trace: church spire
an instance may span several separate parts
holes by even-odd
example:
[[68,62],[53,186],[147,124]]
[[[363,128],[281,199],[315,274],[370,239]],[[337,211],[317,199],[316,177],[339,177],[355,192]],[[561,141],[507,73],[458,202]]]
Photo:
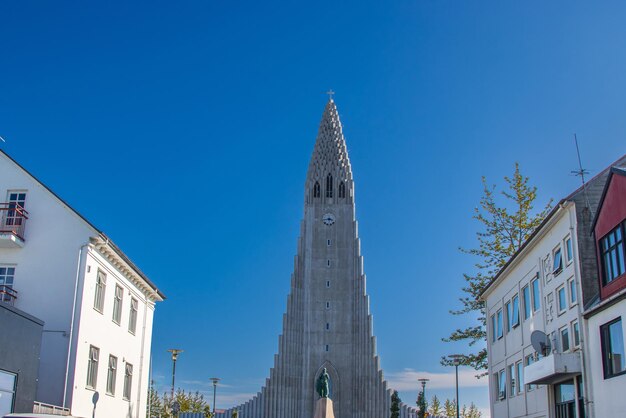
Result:
[[306,185],[306,204],[324,203],[328,204],[335,203],[352,203],[353,191],[352,173],[345,140],[342,130],[342,127],[336,105],[331,95],[324,109],[308,171]]

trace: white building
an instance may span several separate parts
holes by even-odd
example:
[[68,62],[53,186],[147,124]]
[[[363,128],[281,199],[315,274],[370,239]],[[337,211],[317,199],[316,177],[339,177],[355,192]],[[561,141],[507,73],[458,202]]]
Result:
[[146,413],[152,326],[155,303],[164,299],[163,295],[149,279],[106,236],[5,153],[0,150],[0,195],[6,195],[6,203],[0,203],[0,289],[3,303],[8,303],[45,321],[42,340],[37,397],[38,402],[67,407],[76,416],[91,417],[95,406],[100,417],[144,417]]
[[[499,272],[481,295],[486,311],[491,417],[536,417],[579,418],[593,416],[585,343],[587,338],[583,321],[583,311],[599,297],[594,239],[591,234],[593,216],[608,176],[608,168],[565,199],[561,200],[527,241]],[[550,348],[539,354],[531,344],[531,333],[538,330],[546,334]],[[623,164],[626,158],[622,157],[619,163]]]

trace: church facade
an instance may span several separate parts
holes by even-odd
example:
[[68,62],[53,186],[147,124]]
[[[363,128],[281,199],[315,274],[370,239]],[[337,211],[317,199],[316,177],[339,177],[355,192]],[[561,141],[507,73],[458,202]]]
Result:
[[[351,166],[336,105],[331,97],[325,107],[309,167],[305,187],[304,218],[302,222],[282,331],[274,364],[263,388],[254,398],[217,416],[229,418],[236,409],[240,418],[313,418],[315,401],[320,398],[314,384],[325,368],[329,376],[329,396],[333,401],[335,415],[342,418],[380,418],[388,416],[391,404],[391,390],[383,377],[372,328],[372,316],[370,312],[355,212],[354,183]],[[401,405],[401,418],[413,416],[413,408]]]

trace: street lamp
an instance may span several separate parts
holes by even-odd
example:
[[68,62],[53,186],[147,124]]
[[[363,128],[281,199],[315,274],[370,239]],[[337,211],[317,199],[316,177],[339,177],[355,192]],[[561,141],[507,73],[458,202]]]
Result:
[[172,402],[174,398],[175,383],[175,379],[176,363],[178,355],[184,351],[180,349],[168,349],[167,351],[171,353],[171,357],[173,362],[172,375],[171,396]]
[[217,385],[220,380],[220,378],[214,377],[209,379],[213,382],[213,386],[214,391],[213,402],[213,417],[215,417],[216,405],[215,407],[216,397],[216,389]]
[[417,380],[421,383],[422,387],[422,392],[425,400],[425,389],[426,383],[430,380],[426,378],[421,378]]
[[461,360],[464,356],[457,354],[452,354],[454,355],[449,355],[448,357],[453,363],[455,367],[456,383],[456,400],[457,418],[461,417],[460,416],[459,409],[459,394],[458,373],[458,366],[460,365],[461,361]]

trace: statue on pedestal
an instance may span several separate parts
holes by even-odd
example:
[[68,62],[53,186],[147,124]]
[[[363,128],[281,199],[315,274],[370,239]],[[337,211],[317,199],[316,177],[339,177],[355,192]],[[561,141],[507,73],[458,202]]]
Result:
[[317,392],[321,398],[328,398],[329,396],[329,376],[326,368],[323,368],[322,372],[319,377],[317,381],[316,388]]

